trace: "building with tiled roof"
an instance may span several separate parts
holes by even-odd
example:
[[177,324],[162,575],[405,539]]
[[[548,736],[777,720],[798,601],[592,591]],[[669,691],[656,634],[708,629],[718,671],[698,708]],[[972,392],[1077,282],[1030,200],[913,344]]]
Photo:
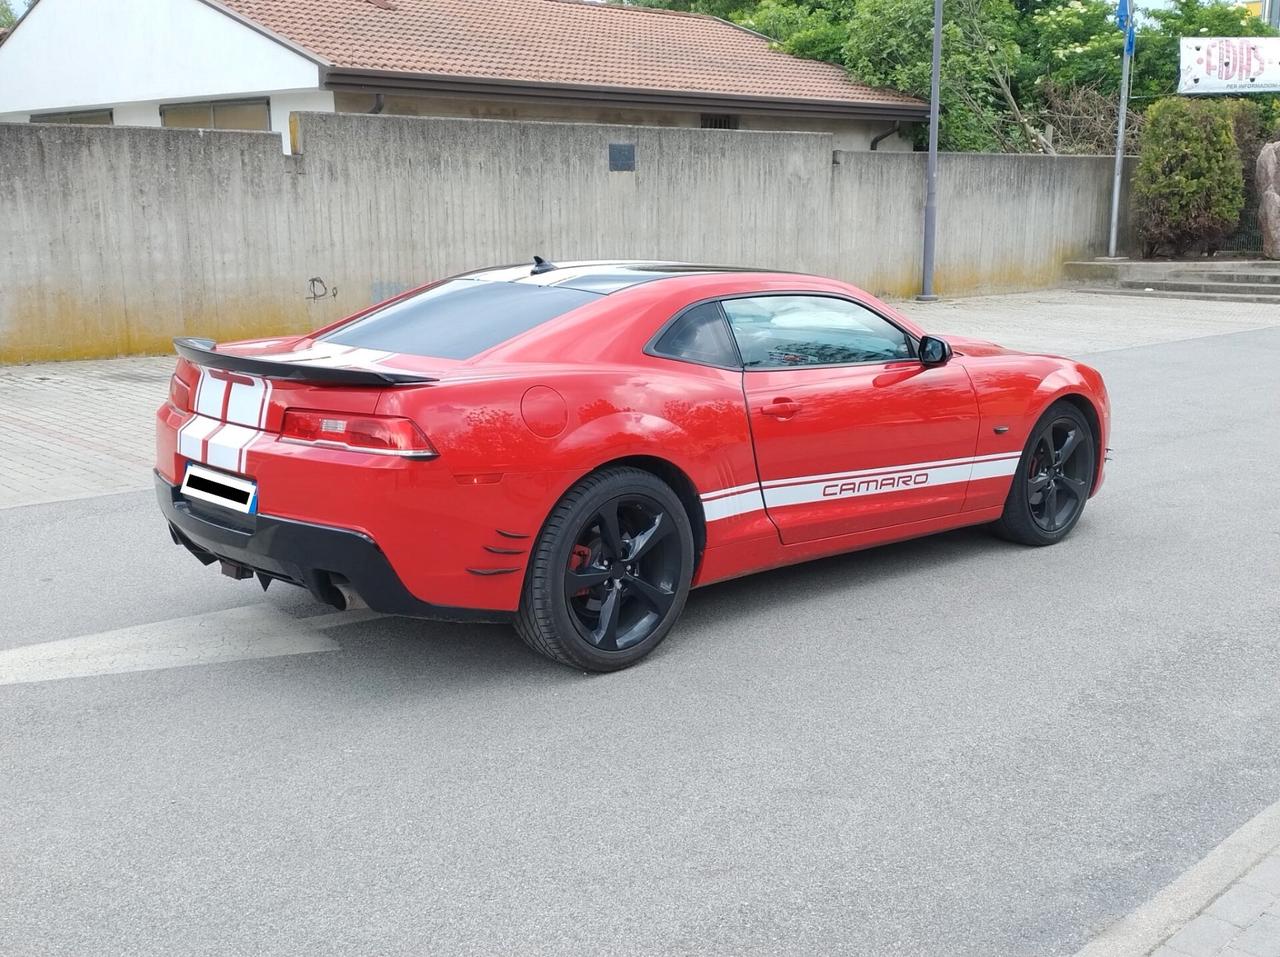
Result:
[[793,57],[776,49],[767,38],[714,17],[641,7],[562,0],[132,0],[127,4],[105,4],[97,0],[34,0],[0,51],[0,121],[96,122],[134,125],[287,130],[289,112],[307,110],[750,129],[830,131],[841,148],[910,148],[896,129],[926,117],[926,103],[900,93],[859,84],[836,65]]

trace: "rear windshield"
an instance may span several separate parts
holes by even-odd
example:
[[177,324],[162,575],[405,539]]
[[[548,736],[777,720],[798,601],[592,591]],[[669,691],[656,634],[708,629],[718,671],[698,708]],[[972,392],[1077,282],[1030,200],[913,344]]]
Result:
[[452,279],[345,325],[323,338],[328,341],[363,348],[431,357],[467,359],[539,325],[599,298],[599,294],[561,287],[516,283]]

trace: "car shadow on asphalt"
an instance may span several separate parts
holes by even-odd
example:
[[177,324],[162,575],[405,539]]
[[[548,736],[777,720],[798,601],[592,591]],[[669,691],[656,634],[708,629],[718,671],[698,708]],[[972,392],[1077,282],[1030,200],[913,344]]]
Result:
[[[682,621],[655,657],[678,653],[680,646],[718,635],[731,636],[756,614],[829,600],[889,580],[899,580],[904,595],[915,595],[949,567],[1001,550],[1019,551],[1021,547],[999,540],[983,528],[970,528],[810,561],[699,588],[691,593]],[[389,617],[332,629],[328,632],[342,646],[347,669],[355,667],[369,677],[384,671],[384,679],[421,686],[448,686],[457,690],[521,676],[539,683],[582,679],[586,673],[551,662],[526,647],[509,625],[441,622]]]

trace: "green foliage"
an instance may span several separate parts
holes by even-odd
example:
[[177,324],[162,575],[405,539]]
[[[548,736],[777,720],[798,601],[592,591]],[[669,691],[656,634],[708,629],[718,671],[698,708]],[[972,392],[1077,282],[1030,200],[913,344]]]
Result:
[[1133,182],[1135,218],[1145,257],[1165,253],[1179,256],[1196,247],[1212,254],[1238,224],[1244,200],[1244,183],[1234,130],[1233,112],[1228,102],[1170,97],[1155,102],[1147,112],[1138,166]]
[[1123,33],[1114,25],[1115,4],[1100,0],[1067,0],[1063,2],[1041,3],[1024,20],[1027,54],[1022,79],[1035,88],[1050,82],[1062,88],[1084,87],[1118,94],[1121,61],[1123,50]]
[[16,21],[17,18],[9,0],[0,0],[0,29],[5,29],[12,26]]
[[756,7],[755,0],[634,0],[623,0],[626,5],[640,6],[706,14],[729,20],[742,13]]
[[[1115,0],[944,0],[941,147],[951,151],[1021,151],[1049,148],[1044,133],[1047,122],[1093,131],[1078,144],[1067,144],[1067,149],[1097,148],[1110,125],[1114,139],[1123,39],[1115,23]],[[798,56],[843,64],[861,83],[894,88],[922,98],[929,98],[933,0],[618,0],[719,16],[773,38],[781,49]],[[1140,19],[1133,69],[1131,109],[1140,115],[1153,100],[1176,93],[1180,36],[1265,36],[1277,33],[1255,16],[1227,0],[1168,0],[1168,6],[1144,7]],[[1280,121],[1280,95],[1256,95],[1250,98],[1262,106],[1264,127],[1275,128]],[[1062,115],[1063,103],[1089,106],[1089,115]],[[917,141],[923,143],[925,130],[916,128]]]
[[753,10],[738,15],[736,21],[741,25],[775,39],[784,50],[794,55],[811,59],[841,62],[843,49],[849,37],[849,15],[853,9],[851,4],[807,5],[788,0],[762,0]]
[[[999,85],[999,77],[1015,83],[1022,52],[1016,36],[1016,13],[1010,0],[944,0],[943,53],[941,72],[941,96],[940,149],[955,151],[1017,151],[1028,148],[1027,136],[1012,117]],[[849,21],[849,38],[844,50],[844,61],[851,74],[872,85],[891,87],[927,100],[930,94],[933,8],[932,0],[860,0]],[[924,130],[917,131],[923,142]]]
[[[1256,224],[1261,200],[1257,186],[1257,160],[1262,148],[1269,140],[1268,133],[1273,127],[1264,105],[1248,98],[1228,101],[1232,119],[1243,183],[1243,209],[1241,217],[1241,227],[1246,235],[1251,234],[1253,225]],[[1259,233],[1256,240],[1262,239]]]

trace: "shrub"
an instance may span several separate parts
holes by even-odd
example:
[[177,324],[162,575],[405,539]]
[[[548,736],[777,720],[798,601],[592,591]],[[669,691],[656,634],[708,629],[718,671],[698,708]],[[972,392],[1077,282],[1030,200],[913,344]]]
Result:
[[1238,99],[1229,100],[1243,181],[1243,207],[1239,229],[1235,238],[1241,245],[1236,248],[1260,249],[1261,236],[1256,226],[1260,202],[1256,179],[1257,161],[1261,150],[1267,141],[1267,112],[1263,105],[1253,100]]
[[1177,257],[1195,248],[1212,254],[1236,228],[1242,211],[1244,184],[1230,106],[1222,102],[1171,97],[1157,101],[1147,111],[1141,141],[1139,161],[1133,184],[1136,227],[1145,258],[1166,252]]

